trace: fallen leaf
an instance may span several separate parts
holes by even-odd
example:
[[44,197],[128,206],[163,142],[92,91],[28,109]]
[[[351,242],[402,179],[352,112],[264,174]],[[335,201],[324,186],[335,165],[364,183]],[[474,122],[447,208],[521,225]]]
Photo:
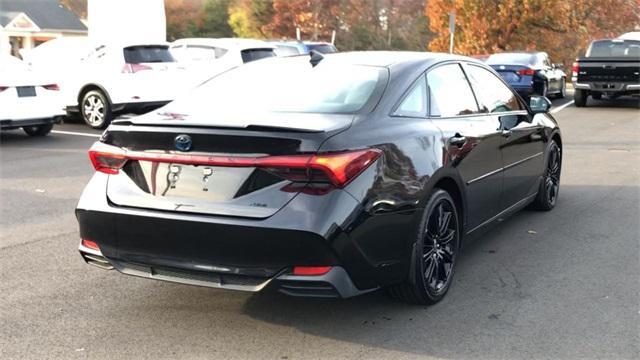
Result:
[[39,193],[43,193],[46,191],[43,189],[36,189],[35,191]]
[[527,233],[530,234],[537,234],[537,232],[533,230],[528,230]]

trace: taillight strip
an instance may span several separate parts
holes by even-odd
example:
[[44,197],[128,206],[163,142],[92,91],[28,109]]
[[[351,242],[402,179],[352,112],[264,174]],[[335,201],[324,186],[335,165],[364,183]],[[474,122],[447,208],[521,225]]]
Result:
[[370,149],[333,153],[294,155],[251,157],[229,156],[218,156],[183,154],[155,153],[136,151],[130,151],[117,147],[98,142],[89,150],[89,155],[94,167],[98,171],[110,174],[117,174],[128,160],[145,161],[189,165],[196,165],[228,167],[286,168],[295,169],[319,170],[324,172],[335,186],[342,187],[372,164],[383,152],[378,149]]

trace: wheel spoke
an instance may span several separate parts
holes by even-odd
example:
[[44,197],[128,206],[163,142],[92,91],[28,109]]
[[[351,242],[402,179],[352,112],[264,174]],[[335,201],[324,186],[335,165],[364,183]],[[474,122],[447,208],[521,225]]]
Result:
[[439,244],[442,246],[446,245],[454,238],[456,234],[456,230],[452,229],[449,229],[440,239]]
[[427,284],[430,284],[432,279],[435,267],[436,262],[434,258],[430,257],[424,261],[424,274]]

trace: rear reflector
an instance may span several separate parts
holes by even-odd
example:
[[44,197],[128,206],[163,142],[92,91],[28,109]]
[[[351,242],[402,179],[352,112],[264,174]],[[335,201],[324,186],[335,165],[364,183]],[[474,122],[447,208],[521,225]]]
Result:
[[293,269],[293,275],[304,276],[318,276],[323,275],[329,272],[333,268],[330,266],[295,266]]
[[329,182],[338,187],[343,187],[375,161],[383,153],[378,149],[370,149],[336,153],[278,156],[251,157],[217,156],[165,153],[155,153],[136,151],[129,151],[97,141],[88,152],[93,165],[96,170],[108,174],[117,174],[128,160],[134,160],[176,164],[217,166],[224,167],[255,167],[264,169],[286,179],[294,181]]
[[572,74],[573,76],[577,76],[579,71],[579,64],[578,62],[574,62],[572,65]]
[[522,75],[527,75],[531,76],[535,74],[535,70],[531,69],[522,69],[517,71],[517,74]]
[[82,245],[88,248],[95,250],[100,251],[99,246],[93,241],[86,239],[82,239],[81,242]]
[[60,89],[60,88],[58,84],[47,84],[49,85],[45,85],[42,87],[48,90],[55,91],[59,91]]

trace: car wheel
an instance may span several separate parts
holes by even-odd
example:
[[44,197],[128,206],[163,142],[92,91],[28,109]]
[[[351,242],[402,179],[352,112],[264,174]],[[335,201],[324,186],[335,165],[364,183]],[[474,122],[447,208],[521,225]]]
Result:
[[80,109],[83,120],[91,127],[97,129],[102,129],[108,126],[112,118],[111,106],[106,96],[100,90],[92,90],[83,95]]
[[23,130],[30,136],[36,137],[41,136],[45,136],[52,130],[53,126],[53,124],[49,124],[47,125],[43,125],[27,126],[23,127]]
[[561,88],[557,96],[557,98],[565,98],[566,96],[566,80],[563,76],[560,81],[561,81]]
[[390,287],[389,291],[392,296],[404,302],[426,305],[435,304],[443,298],[450,287],[454,273],[460,242],[460,224],[454,201],[446,191],[437,189],[431,196],[426,206],[413,247],[409,277],[405,282]]
[[587,97],[588,95],[586,90],[580,89],[576,89],[574,92],[574,102],[576,107],[585,107],[587,104]]
[[560,187],[560,179],[562,160],[561,150],[557,143],[553,140],[552,140],[549,145],[545,171],[539,189],[538,194],[531,206],[535,209],[545,211],[549,211],[555,207]]

